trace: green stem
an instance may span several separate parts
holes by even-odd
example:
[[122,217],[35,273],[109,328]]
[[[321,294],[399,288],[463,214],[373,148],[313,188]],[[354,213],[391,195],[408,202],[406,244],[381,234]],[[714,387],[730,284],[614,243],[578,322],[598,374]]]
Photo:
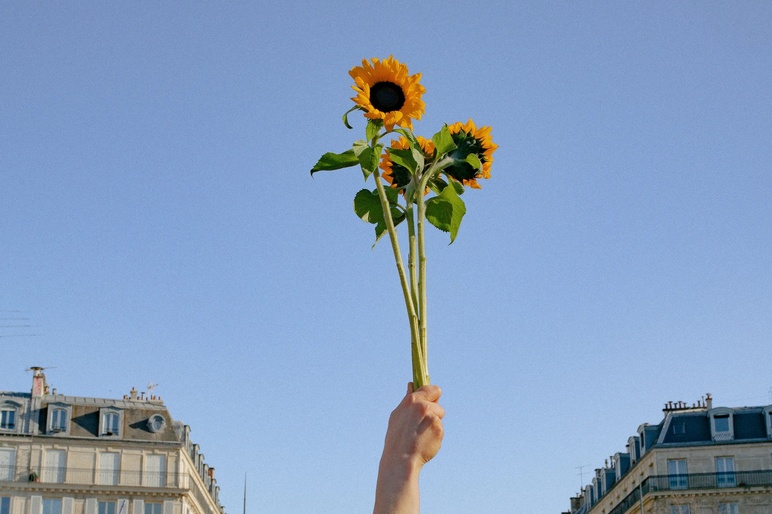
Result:
[[391,209],[381,179],[378,169],[373,172],[384,218],[391,243],[397,269],[404,296],[408,316],[411,335],[411,350],[414,388],[416,389],[428,383],[428,379],[425,367],[425,357],[419,337],[419,321],[407,276],[404,267],[395,226],[391,214]]
[[426,205],[423,199],[423,194],[424,188],[418,190],[416,194],[420,196],[417,203],[418,210],[417,229],[418,242],[417,240],[419,266],[418,277],[419,301],[418,300],[419,309],[418,313],[419,319],[419,335],[423,358],[424,358],[424,367],[427,373],[426,382],[429,383],[428,366],[427,319],[426,267],[425,238],[425,217]]

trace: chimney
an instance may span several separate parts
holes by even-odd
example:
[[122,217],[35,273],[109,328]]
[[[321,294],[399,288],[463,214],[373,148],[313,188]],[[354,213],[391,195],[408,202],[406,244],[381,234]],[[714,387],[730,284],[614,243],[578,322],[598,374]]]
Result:
[[706,406],[708,410],[712,409],[713,408],[712,403],[712,397],[710,393],[707,393],[706,396]]
[[40,367],[32,367],[30,368],[33,372],[32,397],[35,398],[39,398],[43,396],[46,392],[46,380],[43,371],[44,368]]
[[133,400],[137,400],[138,396],[138,392],[136,388],[135,387],[131,387],[133,388],[130,391],[130,399]]

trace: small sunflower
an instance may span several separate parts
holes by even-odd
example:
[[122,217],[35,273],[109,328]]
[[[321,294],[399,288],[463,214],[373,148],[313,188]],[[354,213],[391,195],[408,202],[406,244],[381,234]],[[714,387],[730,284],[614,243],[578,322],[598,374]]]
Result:
[[351,99],[365,111],[365,117],[369,119],[382,119],[387,131],[392,131],[395,124],[412,130],[412,119],[419,120],[424,112],[425,105],[421,98],[426,89],[419,83],[422,74],[408,75],[408,67],[391,56],[384,61],[374,58],[369,61],[363,59],[362,66],[353,67],[349,72],[355,83],[352,87],[358,95]]
[[[383,170],[382,176],[390,185],[390,187],[402,190],[411,182],[411,173],[407,168],[395,163],[391,160],[390,149],[405,150],[410,148],[409,144],[406,138],[400,136],[399,140],[393,140],[390,147],[384,151],[379,167]],[[421,136],[415,136],[422,150],[427,161],[433,159],[435,151],[435,147],[433,142]]]
[[[499,147],[491,140],[491,127],[484,127],[476,128],[474,123],[471,119],[466,123],[457,122],[448,127],[450,133],[457,148],[449,154],[455,159],[454,163],[444,169],[444,173],[455,180],[473,188],[481,189],[476,179],[481,178],[486,179],[490,178],[490,168],[493,161],[492,153]],[[482,164],[482,170],[476,170],[464,160],[471,154],[476,154]]]

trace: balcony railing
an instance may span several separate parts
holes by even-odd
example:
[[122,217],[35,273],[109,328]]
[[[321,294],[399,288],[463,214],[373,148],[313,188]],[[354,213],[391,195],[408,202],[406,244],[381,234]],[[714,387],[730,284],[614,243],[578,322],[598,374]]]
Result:
[[185,473],[154,472],[119,470],[101,470],[90,468],[44,467],[30,471],[14,466],[0,466],[0,482],[29,482],[96,485],[159,488],[189,488],[189,475]]
[[[754,487],[772,487],[772,470],[762,470],[758,471],[710,473],[678,475],[653,475],[648,477],[626,497],[607,514],[622,514],[641,501],[641,497],[651,493],[667,491],[679,491],[707,489],[715,489],[731,487],[749,488]],[[592,513],[592,508],[588,512]]]

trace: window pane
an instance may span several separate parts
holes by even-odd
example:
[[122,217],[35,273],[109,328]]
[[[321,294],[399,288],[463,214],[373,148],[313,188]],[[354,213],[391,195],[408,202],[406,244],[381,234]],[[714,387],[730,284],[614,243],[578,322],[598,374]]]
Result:
[[729,432],[729,415],[725,416],[717,416],[714,418],[715,428],[716,432]]
[[50,483],[63,483],[64,481],[66,465],[65,464],[66,452],[63,450],[47,450],[45,454],[45,465],[43,471],[43,481]]
[[67,411],[64,409],[53,409],[52,416],[51,429],[55,431],[62,431],[66,429],[66,419]]
[[101,501],[98,504],[98,514],[115,514],[115,502]]
[[668,465],[669,485],[670,489],[686,489],[688,485],[687,467],[685,459],[672,459],[668,461]]
[[165,484],[165,455],[148,455],[146,459],[145,481],[145,485],[152,487],[163,487]]
[[43,501],[43,514],[61,514],[61,499],[57,498],[56,499],[44,498]]
[[13,481],[15,466],[15,449],[6,449],[0,449],[0,481]]
[[737,503],[719,503],[719,514],[739,514],[739,507]]
[[10,514],[10,497],[0,497],[0,514]]
[[118,485],[119,477],[120,455],[117,453],[101,453],[99,456],[99,462],[98,483],[104,485]]
[[715,459],[717,479],[717,487],[731,487],[735,486],[734,462],[733,457],[719,457]]
[[0,411],[0,428],[5,429],[11,430],[16,428],[15,421],[16,413],[15,409],[4,409]]
[[145,513],[143,514],[163,514],[163,504],[161,503],[147,503],[146,501],[145,506]]

